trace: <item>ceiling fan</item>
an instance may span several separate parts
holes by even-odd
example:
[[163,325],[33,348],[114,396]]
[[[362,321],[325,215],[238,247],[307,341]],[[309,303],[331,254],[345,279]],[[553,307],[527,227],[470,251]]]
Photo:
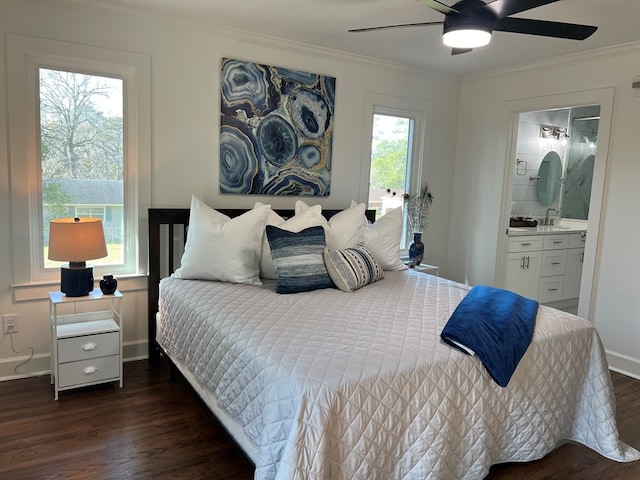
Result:
[[436,25],[443,25],[443,41],[445,45],[452,47],[452,55],[469,52],[474,48],[486,45],[490,42],[493,31],[500,31],[568,39],[583,40],[589,37],[597,30],[597,26],[592,26],[550,21],[511,17],[511,15],[526,11],[537,7],[556,2],[561,0],[490,0],[486,2],[482,0],[461,0],[451,6],[446,5],[438,0],[415,0],[422,4],[445,15],[444,21],[436,22],[423,22],[352,29],[348,32],[366,32],[385,29],[414,27]]

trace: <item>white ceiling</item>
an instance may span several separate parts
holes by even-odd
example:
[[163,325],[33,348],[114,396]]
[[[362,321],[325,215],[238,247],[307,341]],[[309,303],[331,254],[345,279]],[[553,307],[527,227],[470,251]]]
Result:
[[[347,29],[401,23],[442,21],[443,15],[413,0],[94,0],[97,3],[131,7],[211,25],[243,30],[376,58],[430,70],[453,74],[467,74],[640,40],[640,0],[562,0],[514,16],[599,26],[597,32],[585,41],[556,39],[495,31],[490,45],[462,55],[451,56],[450,49],[441,44],[442,26],[434,26],[397,29],[365,33],[348,33]],[[453,4],[456,0],[442,0],[447,4]]]

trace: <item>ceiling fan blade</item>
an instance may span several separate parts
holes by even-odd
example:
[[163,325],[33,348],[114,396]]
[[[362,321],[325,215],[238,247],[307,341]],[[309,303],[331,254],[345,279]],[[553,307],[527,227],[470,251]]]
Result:
[[487,8],[491,9],[497,16],[500,19],[505,17],[541,6],[559,1],[560,0],[495,0],[487,4]]
[[415,23],[401,24],[381,26],[361,28],[355,29],[349,29],[348,32],[356,33],[373,31],[386,29],[405,28],[425,26],[436,25],[441,25],[445,22],[418,22],[420,23]]
[[452,48],[451,56],[456,55],[463,54],[469,52],[470,52],[474,49],[470,48]]
[[453,13],[461,13],[453,8],[437,0],[415,0],[424,5],[445,15]]
[[509,17],[500,19],[493,23],[493,31],[502,31],[568,39],[583,40],[592,35],[598,28],[593,26],[566,23],[549,21],[517,18],[513,18]]

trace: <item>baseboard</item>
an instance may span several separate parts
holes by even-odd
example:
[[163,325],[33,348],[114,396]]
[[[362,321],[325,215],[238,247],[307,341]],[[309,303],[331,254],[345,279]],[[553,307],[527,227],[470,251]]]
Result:
[[0,360],[0,381],[5,381],[36,376],[48,375],[50,372],[50,353],[35,354],[30,360],[28,355],[21,355]]
[[148,358],[148,343],[146,339],[138,341],[130,342],[123,342],[123,360],[124,362],[140,360]]
[[[4,359],[0,359],[0,382],[35,376],[50,375],[50,355],[48,352],[34,355],[31,359],[28,355],[23,355]],[[146,340],[141,341],[127,342],[123,343],[123,361],[126,362],[146,359],[148,356],[148,344]]]
[[606,355],[610,370],[640,380],[640,359],[635,358],[619,353],[606,350]]

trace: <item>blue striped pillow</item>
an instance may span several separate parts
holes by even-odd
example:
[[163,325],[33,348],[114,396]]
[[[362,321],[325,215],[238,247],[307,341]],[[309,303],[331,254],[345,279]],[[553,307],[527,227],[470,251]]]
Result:
[[333,250],[326,248],[324,254],[325,264],[329,274],[335,285],[341,290],[347,292],[352,292],[369,284],[384,278],[384,273],[382,268],[375,259],[371,252],[363,246],[354,247],[338,250]]
[[326,288],[334,288],[334,284],[328,274],[324,261],[323,254],[326,244],[325,231],[322,226],[309,227],[296,233],[281,229],[271,225],[266,225],[266,233],[277,274],[276,293],[295,293]]

